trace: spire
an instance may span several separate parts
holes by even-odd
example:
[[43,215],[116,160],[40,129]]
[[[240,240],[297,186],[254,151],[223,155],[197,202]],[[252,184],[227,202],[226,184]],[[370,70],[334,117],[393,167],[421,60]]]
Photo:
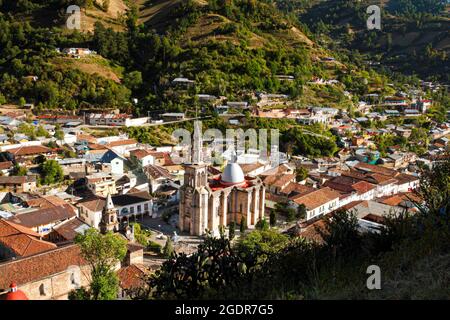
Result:
[[113,203],[112,198],[110,193],[109,192],[106,199],[105,208],[106,210],[110,210],[115,208]]
[[191,162],[194,164],[199,164],[203,162],[202,153],[203,144],[202,133],[202,128],[201,121],[195,120],[194,123],[194,131],[192,145],[192,153],[191,158],[192,156]]

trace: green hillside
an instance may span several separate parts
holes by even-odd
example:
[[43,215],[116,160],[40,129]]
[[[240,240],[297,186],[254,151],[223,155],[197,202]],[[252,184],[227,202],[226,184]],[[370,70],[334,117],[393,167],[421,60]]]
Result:
[[[340,1],[317,1],[311,4],[294,9],[300,20],[306,24],[313,31],[315,40],[330,49],[342,50],[348,54],[352,51],[356,50],[368,56],[366,60],[376,61],[388,66],[393,70],[431,80],[449,81],[450,64],[449,60],[450,48],[450,19],[443,0],[421,0],[417,1],[403,0],[363,1],[348,0]],[[367,17],[366,8],[374,3],[382,7],[382,29],[369,31],[366,26]],[[296,1],[287,1],[291,3],[299,3]]]
[[[81,105],[116,107],[143,115],[150,109],[181,110],[194,110],[196,93],[206,93],[238,100],[254,101],[257,91],[289,94],[292,99],[290,105],[294,107],[320,105],[349,109],[360,96],[375,90],[389,94],[386,84],[392,81],[363,64],[356,65],[345,55],[338,54],[335,50],[313,40],[306,26],[293,14],[272,1],[239,0],[221,1],[216,0],[130,1],[109,1],[107,8],[102,1],[74,1],[82,7],[82,30],[73,32],[64,28],[66,0],[41,1],[37,0],[21,0],[14,3],[0,2],[0,24],[5,31],[1,36],[0,63],[0,92],[6,101],[14,103],[22,97],[43,109],[56,108],[76,110]],[[86,47],[94,50],[106,60],[100,58],[87,61],[71,61],[65,64],[55,48]],[[189,88],[175,88],[170,84],[173,79],[182,76],[194,80],[196,85]],[[314,78],[339,81],[332,85],[317,85],[309,83]],[[131,109],[130,97],[139,98],[139,104]],[[294,76],[294,81],[279,80],[278,75]],[[43,18],[50,11],[54,12],[54,20]],[[38,77],[38,81],[28,81],[30,75]],[[345,91],[354,92],[352,96]]]

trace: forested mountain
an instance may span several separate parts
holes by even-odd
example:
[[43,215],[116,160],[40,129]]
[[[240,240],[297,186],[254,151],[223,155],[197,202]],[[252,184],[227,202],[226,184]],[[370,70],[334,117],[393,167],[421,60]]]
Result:
[[[345,55],[333,57],[334,53],[311,39],[308,29],[291,13],[281,6],[285,1],[278,3],[272,1],[238,0],[222,1],[216,0],[122,1],[80,0],[74,2],[82,7],[82,32],[65,29],[67,0],[44,1],[34,0],[21,0],[13,3],[6,1],[0,2],[0,24],[3,31],[0,40],[0,91],[2,99],[13,103],[23,96],[27,102],[34,102],[41,108],[58,108],[75,110],[82,106],[118,107],[140,113],[152,109],[181,110],[195,103],[194,93],[205,93],[250,101],[257,91],[290,94],[297,106],[324,105],[348,109],[363,94],[376,90],[385,90],[388,79],[364,65],[357,66]],[[86,47],[97,51],[100,56],[76,61],[61,58],[55,48]],[[181,76],[196,80],[196,85],[188,90],[177,90],[171,86],[171,79]],[[336,86],[316,86],[308,83],[314,77],[340,80]],[[295,81],[281,81],[276,75],[287,75],[295,77]],[[139,99],[139,104],[133,108],[129,102],[133,96]],[[31,81],[29,76],[37,76],[37,81]],[[345,91],[351,91],[356,94],[350,97]]]
[[[330,49],[336,50],[343,49],[346,54],[353,55],[355,50],[366,55],[368,60],[380,62],[393,70],[431,80],[449,81],[450,65],[449,59],[450,47],[450,23],[447,0],[400,0],[378,1],[364,1],[348,0],[336,1],[322,0],[295,7],[294,11],[301,21],[307,25],[314,34],[314,39]],[[367,17],[366,10],[368,5],[378,4],[382,8],[381,30],[368,30],[366,25]],[[299,1],[288,1],[298,5]]]

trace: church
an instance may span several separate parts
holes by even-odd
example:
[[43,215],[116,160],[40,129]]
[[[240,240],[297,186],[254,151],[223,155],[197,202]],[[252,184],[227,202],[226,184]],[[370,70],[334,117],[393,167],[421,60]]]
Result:
[[244,216],[249,227],[253,227],[260,220],[264,219],[265,197],[265,188],[260,178],[253,178],[245,176],[240,166],[235,160],[228,163],[221,174],[210,176],[207,164],[203,163],[201,152],[202,146],[201,133],[194,131],[194,142],[192,150],[192,163],[184,165],[185,172],[184,179],[184,184],[180,189],[179,224],[180,231],[188,232],[192,235],[200,236],[205,234],[207,230],[217,237],[220,227],[227,227],[233,220],[238,226]]

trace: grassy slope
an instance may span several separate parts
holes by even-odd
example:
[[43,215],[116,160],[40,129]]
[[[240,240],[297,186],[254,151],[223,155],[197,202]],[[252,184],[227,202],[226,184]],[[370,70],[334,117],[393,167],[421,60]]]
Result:
[[123,68],[119,66],[113,64],[108,60],[101,57],[102,56],[94,55],[93,56],[89,56],[78,59],[67,57],[58,57],[54,58],[51,62],[56,66],[60,68],[71,68],[79,70],[85,73],[92,74],[97,74],[105,78],[110,79],[120,84],[121,79],[123,75]]

